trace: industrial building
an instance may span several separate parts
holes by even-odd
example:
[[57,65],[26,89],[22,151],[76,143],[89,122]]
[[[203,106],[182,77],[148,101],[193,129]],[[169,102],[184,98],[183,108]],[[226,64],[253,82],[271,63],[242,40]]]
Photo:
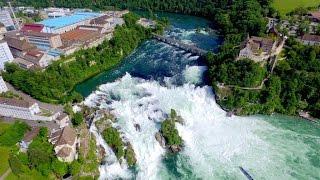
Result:
[[48,50],[51,48],[56,48],[62,46],[62,44],[61,39],[59,34],[47,33],[40,32],[34,31],[27,31],[23,33],[26,38],[28,42],[34,45],[38,48],[42,50]]
[[6,42],[2,40],[0,40],[0,69],[3,70],[4,68],[5,63],[10,62],[12,62],[13,58],[13,56],[8,46],[7,42]]
[[0,10],[0,21],[8,30],[10,29],[14,29],[14,23],[10,15],[10,12],[6,10]]
[[44,30],[43,28],[42,32],[50,33],[61,34],[75,29],[80,25],[89,25],[91,19],[101,16],[102,15],[98,13],[86,12],[77,12],[73,14],[74,15],[59,17],[57,18],[47,19],[43,21],[39,22],[39,24],[43,24],[44,26]]

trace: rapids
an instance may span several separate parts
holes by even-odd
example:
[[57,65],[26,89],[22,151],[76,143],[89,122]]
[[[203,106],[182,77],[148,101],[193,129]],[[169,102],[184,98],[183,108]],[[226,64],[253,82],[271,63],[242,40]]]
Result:
[[[97,137],[97,143],[102,145],[107,151],[106,164],[100,166],[100,179],[246,179],[239,169],[239,165],[247,170],[254,179],[320,179],[320,131],[318,126],[300,119],[278,115],[269,116],[233,117],[226,117],[226,113],[216,104],[212,88],[206,85],[202,75],[207,69],[203,64],[200,58],[165,44],[151,40],[144,43],[134,52],[116,69],[101,74],[79,85],[76,90],[87,96],[84,103],[89,106],[110,110],[119,120],[113,124],[121,133],[122,138],[131,143],[136,154],[138,165],[134,168],[128,168],[125,163],[120,164],[111,150],[104,141],[93,125],[90,131]],[[167,14],[173,25],[165,35],[178,37],[186,42],[192,43],[209,50],[215,50],[220,41],[216,34],[201,32],[208,26],[208,22],[203,19],[190,16]],[[185,125],[177,124],[177,129],[185,144],[183,151],[176,155],[168,154],[154,138],[154,134],[159,130],[161,122],[168,116],[170,109],[175,109],[180,116],[185,120]],[[136,131],[134,124],[140,124],[141,132]],[[200,27],[200,33],[196,32]]]

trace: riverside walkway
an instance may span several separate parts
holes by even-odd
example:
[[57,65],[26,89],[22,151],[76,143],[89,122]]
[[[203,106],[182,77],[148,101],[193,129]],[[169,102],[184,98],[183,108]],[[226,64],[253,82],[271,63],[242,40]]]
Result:
[[204,56],[209,52],[205,50],[204,50],[193,45],[189,45],[182,42],[173,38],[171,38],[155,34],[153,34],[153,38],[157,40],[173,46],[184,50],[189,52],[193,54],[195,54],[200,56]]

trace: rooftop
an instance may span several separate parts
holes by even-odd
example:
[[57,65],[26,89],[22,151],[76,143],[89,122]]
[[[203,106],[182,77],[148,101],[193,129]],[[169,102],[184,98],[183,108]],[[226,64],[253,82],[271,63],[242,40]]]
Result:
[[313,18],[320,19],[320,12],[318,11],[314,12],[311,12],[309,13]]
[[270,38],[266,38],[253,36],[251,38],[247,40],[247,44],[246,45],[250,47],[250,48],[254,53],[258,53],[261,49],[264,52],[270,52],[272,49],[274,42],[274,40]]
[[22,100],[17,99],[7,98],[0,97],[0,104],[5,105],[20,107],[24,108],[28,108],[35,104],[33,101],[33,103],[28,101]]
[[113,17],[109,16],[110,15],[104,15],[99,17],[98,17],[91,20],[90,23],[91,24],[104,24],[108,23],[108,19]]
[[63,113],[61,115],[57,117],[57,120],[60,121],[69,116],[67,115],[69,114]]
[[92,18],[100,16],[100,14],[99,13],[83,12],[78,12],[74,14],[73,15],[60,17],[57,18],[47,19],[43,21],[39,22],[39,24],[43,24],[45,26],[50,27],[54,29],[58,29],[63,27],[77,23],[85,20],[92,19]]
[[77,29],[61,34],[61,38],[63,42],[85,42],[92,39],[96,38],[101,34],[98,31],[85,29],[83,28],[77,28]]
[[39,127],[34,127],[24,135],[23,141],[27,142],[31,142],[38,134],[40,129]]
[[40,24],[25,24],[21,29],[21,31],[28,31],[41,32],[44,27],[44,25]]
[[72,151],[72,148],[68,147],[63,147],[62,150],[61,148],[57,154],[58,157],[63,157],[64,158],[69,156]]
[[16,58],[12,61],[15,63],[20,64],[27,67],[32,66],[35,64],[31,62],[21,58]]
[[313,41],[320,42],[320,36],[318,35],[304,34],[301,39],[305,41]]
[[25,31],[24,34],[25,36],[29,36],[44,37],[50,37],[58,35],[59,34],[47,33],[32,31]]
[[34,46],[29,43],[24,39],[25,40],[16,39],[12,37],[9,37],[4,39],[6,40],[9,47],[17,49],[21,51],[26,51],[32,49],[33,49],[36,47]]
[[71,146],[73,145],[76,140],[76,133],[74,129],[68,126],[64,127],[61,131],[58,131],[52,135],[54,136],[52,137],[58,136],[59,136],[59,137],[55,143],[55,146],[58,146],[68,144]]

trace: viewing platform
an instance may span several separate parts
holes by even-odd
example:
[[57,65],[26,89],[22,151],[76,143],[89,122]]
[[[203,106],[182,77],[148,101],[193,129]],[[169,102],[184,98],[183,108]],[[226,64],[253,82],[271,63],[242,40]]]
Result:
[[173,46],[184,50],[189,52],[193,54],[195,54],[200,56],[204,56],[209,52],[206,50],[204,50],[193,45],[189,45],[182,42],[173,38],[171,38],[155,34],[153,34],[153,38],[157,40]]

